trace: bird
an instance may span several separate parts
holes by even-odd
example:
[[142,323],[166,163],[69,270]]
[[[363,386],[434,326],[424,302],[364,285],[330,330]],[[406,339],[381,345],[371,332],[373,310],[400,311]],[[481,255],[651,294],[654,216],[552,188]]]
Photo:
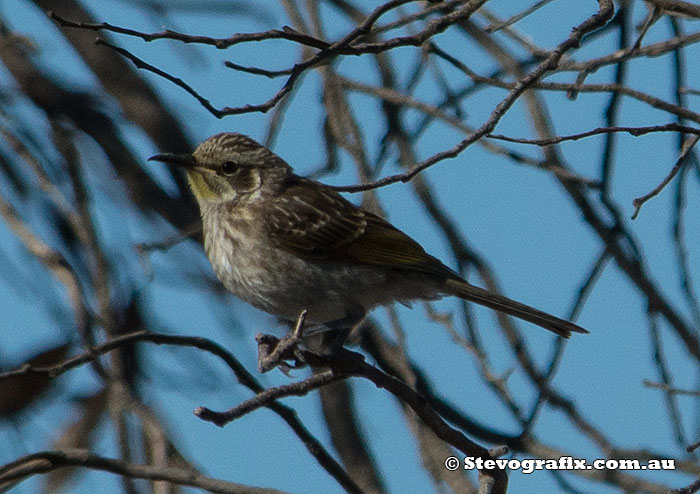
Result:
[[532,323],[565,338],[588,331],[576,324],[471,284],[424,249],[418,242],[378,215],[353,204],[332,188],[317,181],[297,175],[283,159],[251,138],[239,133],[225,132],[208,137],[190,154],[158,154],[148,159],[182,167],[200,210],[205,251],[216,275],[228,291],[255,307],[291,323],[305,310],[305,324],[332,333],[324,345],[329,352],[342,345],[349,331],[359,324],[373,308],[397,302],[407,305],[416,300],[430,301],[447,296],[455,296]]

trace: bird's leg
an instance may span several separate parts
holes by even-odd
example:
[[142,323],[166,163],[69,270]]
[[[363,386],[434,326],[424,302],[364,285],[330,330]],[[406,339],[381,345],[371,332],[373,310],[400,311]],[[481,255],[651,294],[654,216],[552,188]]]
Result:
[[[255,337],[258,344],[258,370],[263,373],[278,367],[287,375],[290,370],[301,368],[307,364],[304,355],[314,354],[320,357],[338,354],[343,349],[343,345],[351,330],[363,321],[365,314],[363,310],[357,310],[342,318],[321,324],[305,327],[306,310],[299,315],[292,331],[281,339],[269,334],[259,334]],[[303,351],[300,347],[301,342],[308,351]]]
[[343,347],[343,345],[350,332],[359,324],[363,321],[365,314],[361,309],[353,312],[345,317],[308,328],[304,332],[304,345],[310,351],[319,355],[330,355],[339,352]]

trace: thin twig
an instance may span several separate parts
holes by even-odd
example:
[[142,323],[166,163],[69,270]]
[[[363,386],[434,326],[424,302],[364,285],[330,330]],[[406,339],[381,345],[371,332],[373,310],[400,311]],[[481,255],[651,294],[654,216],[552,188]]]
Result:
[[102,39],[97,39],[94,43],[107,47],[123,56],[131,61],[137,68],[146,70],[162,77],[182,88],[196,99],[203,106],[211,113],[219,119],[223,116],[223,111],[216,108],[205,98],[200,95],[190,86],[180,78],[173,76],[162,70],[142,60],[125,49],[112,44]]
[[281,30],[275,29],[263,32],[251,33],[239,33],[227,38],[215,38],[204,36],[189,35],[169,30],[157,33],[147,33],[110,24],[105,22],[99,23],[76,22],[64,18],[52,11],[47,14],[60,25],[66,27],[97,31],[107,31],[140,38],[147,42],[162,39],[168,39],[187,43],[211,45],[219,49],[225,49],[240,43],[253,42],[275,39],[283,39],[296,42],[300,44],[320,49],[326,49],[330,44],[299,32],[285,25]]
[[633,205],[635,210],[631,218],[636,219],[643,204],[660,193],[665,187],[676,175],[680,169],[685,163],[690,151],[693,147],[700,139],[700,135],[695,135],[685,141],[683,148],[675,164],[667,176],[663,179],[661,183],[646,195],[638,197],[633,200]]
[[636,137],[650,133],[659,132],[681,132],[698,135],[700,136],[700,129],[698,128],[681,125],[673,123],[663,125],[634,127],[615,126],[609,127],[602,127],[579,133],[543,139],[534,139],[518,138],[495,134],[490,134],[485,137],[509,142],[542,146],[548,146],[567,141],[575,141],[584,138],[597,135],[624,132]]
[[563,42],[541,63],[532,72],[522,79],[517,81],[507,96],[495,107],[488,120],[474,132],[450,149],[437,153],[423,161],[417,163],[407,172],[386,177],[373,182],[360,185],[335,188],[348,192],[357,192],[385,186],[397,182],[408,182],[417,174],[443,160],[455,157],[472,144],[484,136],[490,134],[502,117],[526,89],[537,82],[545,73],[556,68],[559,61],[565,52],[578,45],[585,34],[604,25],[613,13],[612,0],[599,0],[600,7],[598,12],[587,19],[581,24],[575,28],[569,38]]
[[290,75],[294,69],[272,70],[262,69],[260,68],[243,66],[230,61],[225,61],[224,64],[227,67],[239,71],[255,75],[261,75],[265,77],[273,79],[285,75]]

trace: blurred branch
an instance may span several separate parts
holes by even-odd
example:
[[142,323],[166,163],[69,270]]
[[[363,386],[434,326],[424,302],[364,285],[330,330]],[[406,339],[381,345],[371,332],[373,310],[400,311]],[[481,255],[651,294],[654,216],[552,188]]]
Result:
[[[61,33],[99,81],[107,93],[116,99],[128,119],[133,122],[149,136],[158,148],[172,152],[186,152],[191,150],[191,143],[185,132],[183,124],[175,117],[171,108],[165,103],[156,90],[118,55],[94,47],[94,36],[90,31],[77,29],[63,29]],[[77,0],[32,0],[40,10],[47,11],[57,11],[78,21],[90,23],[93,19],[89,11]],[[194,208],[194,202],[186,196],[179,200],[180,208],[178,215],[185,225],[189,224],[194,217],[187,214]],[[181,175],[176,173],[171,177],[182,191],[186,186]],[[128,181],[130,188],[142,185],[146,180]],[[170,210],[176,209],[177,205],[166,202]],[[122,163],[115,163],[118,170]],[[157,197],[152,191],[149,197]],[[108,155],[110,148],[104,146]],[[124,168],[129,165],[126,161]],[[175,221],[176,226],[181,225]]]
[[60,282],[64,285],[75,315],[76,328],[81,334],[86,331],[86,327],[90,318],[86,302],[84,299],[79,280],[64,257],[57,251],[52,249],[44,242],[30,231],[26,224],[22,221],[14,208],[0,194],[0,215],[10,227],[24,245],[28,252],[44,265],[56,278]]
[[544,6],[552,0],[540,0],[535,3],[526,9],[517,14],[514,15],[502,22],[495,25],[488,26],[484,28],[484,31],[488,33],[492,33],[505,28],[521,20],[534,12],[538,9]]
[[[663,346],[657,316],[652,311],[648,315],[650,333],[653,351],[653,361],[656,367],[659,378],[668,390],[673,389],[672,379]],[[674,433],[677,444],[683,447],[687,444],[686,437],[680,412],[676,398],[676,393],[666,392],[664,396],[667,410]]]
[[645,380],[641,383],[646,387],[653,389],[657,389],[661,390],[670,395],[677,395],[695,397],[700,397],[700,391],[695,391],[682,389],[672,386],[665,382],[661,382],[661,383],[648,380]]
[[65,88],[45,74],[36,66],[22,47],[8,39],[0,37],[0,58],[17,82],[24,94],[41,110],[54,118],[65,117],[83,132],[93,138],[103,150],[112,164],[126,184],[134,204],[146,211],[156,211],[176,226],[189,226],[196,215],[194,207],[188,200],[176,200],[168,196],[141,167],[119,136],[115,125],[103,111],[96,99],[86,93],[73,91]]
[[[113,338],[106,343],[93,347],[90,351],[65,360],[49,367],[37,367],[30,365],[26,365],[16,370],[0,374],[0,380],[19,376],[40,375],[44,374],[50,377],[55,377],[71,369],[89,362],[102,354],[115,350],[130,342],[140,341],[197,348],[215,355],[225,362],[234,373],[240,384],[257,394],[265,390],[259,383],[232,354],[216,343],[205,338],[162,334],[142,331]],[[286,422],[321,466],[325,469],[345,488],[352,492],[360,492],[354,483],[327,451],[319,440],[310,433],[297,416],[295,411],[289,407],[276,401],[270,401],[265,405]]]
[[696,18],[700,18],[700,7],[699,5],[679,0],[645,0],[645,1],[658,7],[669,13],[676,13],[685,15]]
[[213,493],[228,494],[285,494],[278,490],[254,487],[211,478],[195,472],[174,467],[159,467],[148,465],[131,463],[119,460],[102,457],[83,450],[66,450],[62,451],[45,451],[27,455],[0,467],[0,485],[18,481],[33,475],[47,473],[59,469],[69,467],[80,467],[93,470],[109,472],[132,479],[144,479],[166,481],[179,485],[201,488]]

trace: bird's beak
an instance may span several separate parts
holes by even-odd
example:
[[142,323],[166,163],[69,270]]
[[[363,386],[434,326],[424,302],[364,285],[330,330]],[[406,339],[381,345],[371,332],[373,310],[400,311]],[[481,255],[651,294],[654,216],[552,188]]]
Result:
[[157,161],[176,165],[186,169],[193,169],[197,164],[196,160],[192,154],[183,154],[166,153],[162,154],[158,154],[148,158],[148,161]]

